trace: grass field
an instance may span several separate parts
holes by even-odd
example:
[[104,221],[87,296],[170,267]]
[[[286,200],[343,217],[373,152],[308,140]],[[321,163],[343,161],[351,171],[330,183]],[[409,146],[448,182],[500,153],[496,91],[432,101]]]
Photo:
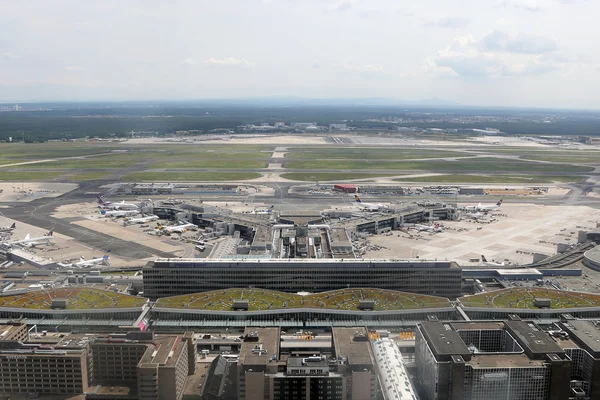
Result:
[[527,155],[520,158],[529,160],[548,161],[552,162],[573,163],[579,163],[600,164],[600,152],[593,154],[587,153],[584,155],[563,155],[559,152],[555,154],[539,155]]
[[540,176],[507,176],[491,175],[487,176],[483,175],[455,174],[451,175],[442,175],[421,177],[409,178],[402,178],[394,179],[394,181],[405,182],[441,183],[467,183],[490,184],[510,184],[514,183],[521,184],[542,183],[563,182],[576,182],[584,178],[583,176],[548,176],[544,175]]
[[113,174],[115,172],[111,171],[85,171],[87,172],[78,173],[74,175],[71,176],[71,180],[74,181],[86,181],[93,180],[102,179]]
[[249,158],[255,157],[262,158],[261,151],[267,151],[264,155],[269,156],[268,151],[273,150],[274,146],[256,145],[245,145],[229,144],[209,145],[200,143],[186,144],[161,144],[133,145],[126,143],[101,143],[68,142],[64,143],[40,143],[30,144],[12,143],[0,143],[0,157],[4,159],[15,159],[32,160],[76,156],[83,156],[110,153],[116,151],[130,151],[136,155],[144,153],[150,157],[171,157],[175,154],[194,157],[204,153],[208,158],[211,154],[216,154],[220,152],[233,153],[246,153]]
[[57,171],[16,171],[12,172],[0,170],[0,180],[5,181],[42,181],[56,178],[60,176],[65,174],[65,172]]
[[140,307],[146,303],[147,299],[113,292],[104,290],[87,288],[59,288],[33,292],[17,295],[0,297],[0,307],[28,308],[29,309],[50,309],[53,298],[64,298],[68,299],[67,309],[119,308],[132,307]]
[[554,173],[558,172],[579,173],[591,172],[595,168],[575,165],[541,163],[495,158],[476,158],[454,161],[446,161],[442,160],[402,162],[391,161],[387,162],[378,160],[371,161],[355,160],[294,160],[285,162],[285,167],[289,169],[332,169],[336,170],[349,169],[356,169],[367,170],[371,169],[386,170],[419,170],[437,172],[457,171],[474,172],[496,171],[535,172]]
[[220,168],[224,169],[231,168],[258,169],[267,167],[267,162],[262,160],[257,160],[237,159],[233,158],[231,159],[192,159],[181,161],[174,161],[153,163],[148,167],[153,168],[162,168],[166,169],[181,168]]
[[487,154],[500,154],[505,155],[526,156],[530,155],[541,156],[546,155],[551,156],[556,155],[562,157],[592,156],[596,155],[600,156],[600,150],[572,150],[555,148],[543,150],[538,148],[526,147],[494,147],[492,148],[482,148],[480,151]]
[[22,165],[17,168],[45,168],[52,169],[50,168],[63,169],[108,169],[127,168],[135,165],[138,161],[124,155],[123,156],[97,157],[85,159],[70,159],[51,161],[42,163]]
[[320,159],[382,159],[400,160],[407,159],[431,158],[454,157],[467,157],[471,155],[453,151],[438,150],[418,149],[408,149],[404,148],[400,149],[378,148],[291,148],[289,152],[284,157],[288,159],[309,159],[313,160]]
[[231,181],[255,179],[260,177],[261,173],[249,172],[167,172],[156,172],[149,171],[145,172],[138,172],[129,174],[122,177],[121,181],[133,181],[174,182],[194,182],[217,181]]
[[535,298],[549,298],[551,301],[551,308],[554,309],[584,307],[596,307],[600,306],[600,295],[596,294],[582,293],[564,291],[542,288],[513,288],[509,289],[495,291],[466,296],[459,299],[465,306],[470,307],[522,308],[523,309],[533,309],[537,308],[534,304]]
[[361,299],[375,300],[375,311],[439,307],[450,306],[449,301],[445,298],[384,290],[376,289],[344,289],[305,296],[254,288],[256,289],[230,289],[192,294],[159,299],[157,303],[157,307],[201,309],[225,311],[232,311],[233,301],[243,299],[249,301],[249,311],[256,311],[273,309],[308,308],[336,309],[345,310],[357,310]]
[[232,148],[227,150],[205,149],[198,149],[187,147],[183,147],[179,149],[150,150],[146,149],[132,149],[127,155],[136,159],[145,160],[150,160],[163,161],[183,159],[269,159],[272,153],[270,151],[250,150],[239,150],[232,146]]
[[106,153],[121,148],[121,146],[114,144],[70,143],[39,143],[33,144],[13,143],[14,144],[4,143],[0,145],[0,153],[2,158],[32,160],[74,156],[82,156]]
[[400,174],[395,174],[391,175],[383,173],[379,174],[374,173],[372,174],[350,173],[316,173],[308,172],[304,173],[300,172],[296,172],[292,173],[286,173],[281,175],[282,178],[301,181],[338,181],[351,180],[375,178],[381,177],[392,176],[397,176]]

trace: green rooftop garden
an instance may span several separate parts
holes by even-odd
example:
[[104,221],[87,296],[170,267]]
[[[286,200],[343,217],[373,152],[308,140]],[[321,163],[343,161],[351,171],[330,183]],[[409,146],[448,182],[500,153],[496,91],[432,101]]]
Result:
[[306,308],[349,310],[358,310],[359,300],[375,300],[375,311],[429,308],[450,306],[449,301],[445,298],[393,291],[376,289],[346,289],[307,295],[301,295],[267,290],[256,288],[234,288],[225,290],[211,291],[158,299],[157,307],[211,310],[220,311],[233,311],[233,301],[246,299],[249,303],[249,311],[255,311],[281,309]]
[[546,298],[551,300],[551,309],[587,307],[596,307],[600,306],[600,295],[567,291],[563,291],[545,288],[511,288],[501,290],[482,293],[459,298],[463,305],[470,307],[485,307],[508,308],[533,309],[539,308],[534,305],[536,298]]
[[68,299],[68,304],[67,308],[72,310],[79,309],[140,307],[147,301],[147,299],[124,294],[116,293],[106,290],[87,288],[59,288],[30,292],[16,295],[0,297],[0,307],[15,308],[40,309],[51,309],[52,299]]

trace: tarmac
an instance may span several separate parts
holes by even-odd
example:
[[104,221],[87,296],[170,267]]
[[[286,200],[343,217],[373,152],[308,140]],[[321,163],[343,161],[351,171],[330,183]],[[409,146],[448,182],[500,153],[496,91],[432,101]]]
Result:
[[490,215],[497,215],[496,222],[482,223],[464,218],[460,221],[440,221],[445,228],[444,232],[432,234],[410,230],[411,238],[406,233],[395,231],[389,236],[383,234],[371,236],[368,241],[373,245],[384,246],[379,250],[365,252],[365,258],[389,258],[400,257],[448,260],[456,260],[461,264],[468,264],[471,258],[480,258],[482,254],[490,261],[524,264],[532,262],[534,252],[549,255],[556,254],[556,243],[576,244],[578,231],[595,229],[596,223],[600,222],[600,210],[578,206],[552,206],[528,204],[503,204],[500,210]]

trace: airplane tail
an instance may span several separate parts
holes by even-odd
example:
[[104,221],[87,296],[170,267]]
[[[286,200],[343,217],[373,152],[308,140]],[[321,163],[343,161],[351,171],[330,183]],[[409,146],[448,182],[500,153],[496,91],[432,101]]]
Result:
[[15,229],[16,227],[16,223],[13,223],[10,228],[11,229]]
[[30,234],[27,234],[24,239],[25,241],[30,239]]
[[481,255],[481,258],[483,262],[488,262],[485,256],[483,255]]
[[362,202],[358,196],[358,195],[353,196],[355,197],[355,202],[359,203],[363,203]]
[[107,204],[104,200],[104,198],[102,196],[98,195],[96,195],[97,199],[99,204],[103,205]]
[[44,235],[46,236],[53,236],[53,230],[51,230]]
[[104,215],[106,215],[106,210],[101,210],[101,214]]
[[502,205],[503,201],[503,199],[499,200],[497,204],[496,204],[498,207]]
[[103,257],[103,260],[106,261],[110,258],[109,257],[110,249],[108,249]]

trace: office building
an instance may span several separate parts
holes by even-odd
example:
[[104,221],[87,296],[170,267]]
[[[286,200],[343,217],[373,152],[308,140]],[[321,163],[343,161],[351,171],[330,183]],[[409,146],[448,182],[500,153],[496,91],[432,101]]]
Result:
[[85,347],[75,346],[52,346],[37,344],[23,344],[23,331],[27,332],[26,326],[15,324],[1,327],[4,338],[0,342],[0,393],[7,394],[37,394],[60,395],[80,394],[88,391],[88,373],[87,352]]
[[419,324],[415,337],[415,357],[418,380],[428,400],[503,400],[520,399],[551,400],[568,399],[570,394],[571,361],[563,349],[551,338],[534,324],[517,319],[503,322],[424,322]]
[[28,330],[26,325],[21,322],[16,321],[12,322],[9,322],[5,325],[0,325],[0,341],[17,341],[21,342],[27,340],[28,336]]
[[325,400],[369,400],[378,398],[378,386],[373,354],[366,330],[362,328],[334,328],[331,336],[312,338],[300,337],[281,341],[279,328],[259,328],[246,330],[237,366],[237,377],[238,399],[249,400],[267,399],[272,400],[318,399]]
[[[155,335],[151,332],[128,332],[130,333],[96,338],[90,343],[91,357],[93,365],[93,384],[104,387],[119,387],[126,388],[127,393],[136,394],[136,399],[181,399],[188,375],[193,375],[195,371],[195,347],[192,334],[188,333],[184,335]],[[103,393],[88,393],[88,399],[105,398],[104,390]]]
[[461,295],[461,269],[455,262],[418,260],[401,261],[391,260],[346,260],[342,259],[320,260],[241,260],[159,259],[148,263],[143,271],[144,294],[151,298],[156,298],[238,287],[254,287],[287,292],[297,292],[302,291],[319,292],[344,288],[358,288],[369,287],[445,297],[453,299]]
[[577,398],[583,398],[591,400],[600,400],[600,331],[598,328],[598,324],[588,320],[577,320],[567,315],[557,324],[560,329],[558,332],[554,331],[551,332],[557,343],[572,360],[571,381],[571,396]]
[[0,393],[7,394],[69,395],[82,394],[91,400],[120,398],[130,400],[177,400],[182,398],[188,376],[196,373],[196,350],[192,332],[181,335],[155,335],[151,332],[136,331],[123,334],[102,335],[94,334],[45,333],[33,335],[30,342],[25,343],[13,339],[0,341]]

